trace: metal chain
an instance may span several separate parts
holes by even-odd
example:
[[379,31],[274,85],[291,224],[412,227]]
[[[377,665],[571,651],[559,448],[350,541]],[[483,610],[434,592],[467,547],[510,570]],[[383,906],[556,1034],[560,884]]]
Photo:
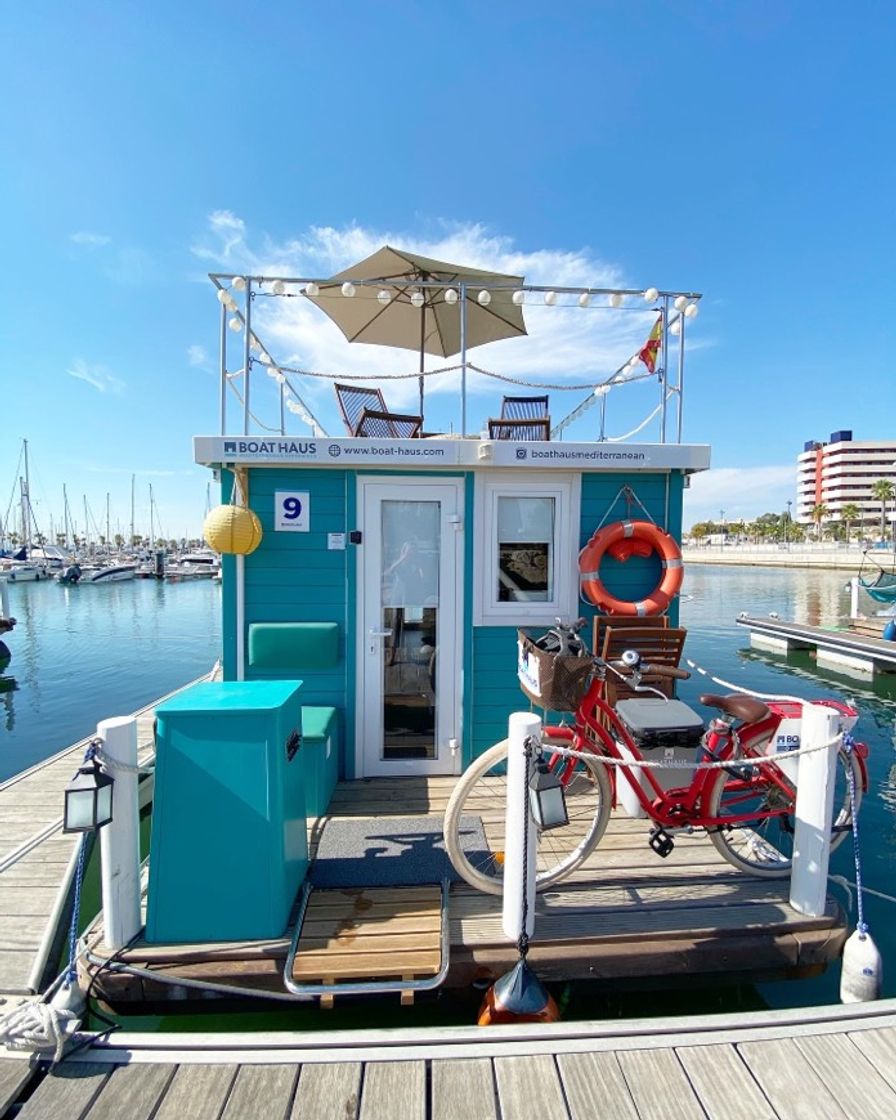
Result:
[[523,840],[523,857],[524,861],[522,882],[523,886],[522,895],[522,912],[521,931],[517,944],[518,953],[522,960],[526,958],[529,947],[529,939],[526,929],[529,905],[528,900],[528,871],[530,814],[529,801],[529,773],[533,750],[533,746],[536,742],[532,736],[527,736],[524,742],[525,767],[524,772],[524,817]]
[[84,833],[81,838],[76,871],[74,887],[73,907],[69,933],[69,958],[65,975],[67,984],[70,986],[76,982],[77,978],[76,962],[77,956],[77,942],[80,913],[82,883],[84,874],[88,833]]
[[864,940],[869,931],[864,918],[863,888],[859,836],[858,815],[856,811],[855,790],[855,778],[853,764],[853,755],[855,742],[852,736],[848,733],[843,736],[843,743],[848,762],[847,779],[849,789],[854,861],[856,878],[857,904],[857,929],[860,939]]

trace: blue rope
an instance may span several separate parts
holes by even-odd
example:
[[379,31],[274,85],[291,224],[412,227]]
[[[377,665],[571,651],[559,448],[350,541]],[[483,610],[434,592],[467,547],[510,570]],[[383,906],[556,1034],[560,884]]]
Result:
[[857,930],[863,941],[869,932],[868,926],[864,919],[863,891],[859,837],[858,814],[856,810],[855,793],[855,776],[853,762],[855,741],[853,737],[847,733],[843,738],[843,747],[847,755],[847,780],[849,789],[854,859],[856,880],[855,884],[857,892]]
[[86,856],[88,834],[84,833],[81,838],[75,879],[73,909],[69,933],[69,958],[66,973],[66,987],[74,984],[77,978],[77,972],[75,964],[81,901],[81,893]]

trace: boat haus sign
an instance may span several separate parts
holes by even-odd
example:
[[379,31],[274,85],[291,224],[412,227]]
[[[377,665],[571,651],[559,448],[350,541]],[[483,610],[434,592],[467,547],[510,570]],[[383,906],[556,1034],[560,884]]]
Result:
[[256,465],[326,465],[343,467],[381,465],[387,466],[422,465],[429,467],[510,467],[518,469],[603,470],[703,470],[709,466],[709,449],[706,445],[524,442],[465,439],[393,439],[319,438],[300,440],[290,438],[258,439],[243,437],[197,436],[194,440],[194,456],[197,463],[208,465],[248,463]]

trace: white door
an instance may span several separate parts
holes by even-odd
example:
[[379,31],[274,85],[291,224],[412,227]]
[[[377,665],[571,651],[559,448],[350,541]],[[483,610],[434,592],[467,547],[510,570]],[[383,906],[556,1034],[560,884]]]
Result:
[[356,772],[358,776],[452,774],[458,769],[461,713],[463,552],[463,491],[461,479],[434,480],[415,476],[389,480],[358,479],[362,540],[358,552],[358,696],[356,730]]

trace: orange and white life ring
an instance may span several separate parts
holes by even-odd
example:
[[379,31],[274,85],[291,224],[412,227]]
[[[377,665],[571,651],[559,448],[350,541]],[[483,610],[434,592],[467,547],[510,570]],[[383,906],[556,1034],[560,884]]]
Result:
[[[683,581],[683,569],[680,549],[672,536],[649,521],[622,521],[597,529],[579,555],[579,567],[582,592],[590,602],[609,614],[633,616],[646,616],[663,613],[679,592]],[[634,555],[647,557],[655,551],[661,559],[663,571],[660,583],[648,596],[638,601],[626,601],[610,595],[600,579],[599,568],[605,554],[624,562]]]

